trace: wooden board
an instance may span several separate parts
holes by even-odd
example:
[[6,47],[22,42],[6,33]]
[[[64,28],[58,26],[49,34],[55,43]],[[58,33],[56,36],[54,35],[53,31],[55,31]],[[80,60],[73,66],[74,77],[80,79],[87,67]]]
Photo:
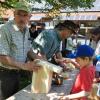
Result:
[[40,60],[36,60],[34,61],[38,64],[36,65],[40,65],[41,67],[39,71],[37,72],[33,72],[32,83],[32,84],[31,88],[33,93],[48,93],[51,87],[52,77],[53,72],[60,73],[62,70],[63,69],[59,66],[57,66],[46,61]]

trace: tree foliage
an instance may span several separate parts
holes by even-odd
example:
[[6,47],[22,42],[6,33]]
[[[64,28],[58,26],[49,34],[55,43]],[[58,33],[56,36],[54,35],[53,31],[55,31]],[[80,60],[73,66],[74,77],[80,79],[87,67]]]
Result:
[[95,0],[30,0],[30,2],[34,3],[34,2],[38,1],[36,2],[42,3],[44,1],[47,3],[45,4],[49,6],[48,7],[52,8],[50,9],[49,10],[49,14],[52,14],[49,16],[54,15],[58,15],[60,13],[61,9],[65,9],[67,12],[68,9],[76,11],[79,9],[77,8],[84,8],[85,9],[93,7],[93,2],[95,2]]
[[[73,9],[77,9],[78,7],[83,8],[91,8],[93,6],[93,2],[96,0],[23,0],[25,1],[35,3],[33,2],[37,2],[41,3],[43,1],[47,2],[45,3],[47,4],[53,7],[51,8],[54,9],[58,9],[56,10],[60,9],[68,7],[68,8]],[[13,7],[16,3],[17,2],[21,0],[0,0],[0,6],[6,8],[13,8]]]
[[[78,7],[83,8],[91,8],[93,6],[93,2],[96,0],[44,0],[47,4],[51,5],[52,7],[52,9],[60,9],[68,7],[68,8],[73,9],[77,9]],[[43,0],[31,0],[34,1],[42,2]]]
[[[77,10],[79,8],[85,8],[83,9],[87,8],[91,8],[93,6],[93,2],[95,2],[95,0],[24,0],[25,1],[29,2],[34,4],[35,2],[42,3],[44,1],[46,2],[46,6],[47,4],[50,8],[48,11],[52,13],[58,13],[56,14],[60,13],[61,8],[62,9],[66,9],[67,8],[73,10]],[[1,6],[0,10],[3,8],[13,8],[16,3],[17,2],[21,0],[0,0],[0,8]]]
[[17,2],[20,0],[0,0],[0,7],[5,8],[13,8],[13,7],[16,3]]

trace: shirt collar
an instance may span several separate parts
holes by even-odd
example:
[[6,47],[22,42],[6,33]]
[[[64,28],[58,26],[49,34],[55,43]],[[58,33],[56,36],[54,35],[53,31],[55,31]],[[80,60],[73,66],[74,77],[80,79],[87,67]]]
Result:
[[[12,21],[13,23],[13,27],[15,31],[20,31],[19,27],[17,26],[14,20]],[[27,31],[27,27],[26,26],[25,31]]]
[[59,41],[62,41],[60,34],[59,34],[58,30],[54,29],[55,32]]
[[14,30],[16,31],[20,31],[17,25],[16,25],[14,20],[12,20]]

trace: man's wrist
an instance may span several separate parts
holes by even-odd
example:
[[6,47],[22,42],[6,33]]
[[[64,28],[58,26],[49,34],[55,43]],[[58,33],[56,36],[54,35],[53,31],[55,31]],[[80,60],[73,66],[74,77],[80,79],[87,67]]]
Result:
[[17,68],[21,69],[26,70],[25,65],[25,63],[18,62],[16,66],[17,66]]

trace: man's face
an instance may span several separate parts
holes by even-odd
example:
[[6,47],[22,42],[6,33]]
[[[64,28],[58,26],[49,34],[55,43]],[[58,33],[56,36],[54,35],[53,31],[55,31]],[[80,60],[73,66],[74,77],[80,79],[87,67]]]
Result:
[[36,27],[31,27],[31,31],[33,34],[36,29]]
[[20,10],[16,10],[14,13],[15,21],[19,28],[25,28],[29,21],[30,15],[28,12]]
[[96,35],[92,34],[91,37],[94,41],[98,41],[99,36],[100,38],[99,34]]
[[62,39],[65,39],[71,36],[73,33],[72,31],[68,29],[64,29],[62,32]]

